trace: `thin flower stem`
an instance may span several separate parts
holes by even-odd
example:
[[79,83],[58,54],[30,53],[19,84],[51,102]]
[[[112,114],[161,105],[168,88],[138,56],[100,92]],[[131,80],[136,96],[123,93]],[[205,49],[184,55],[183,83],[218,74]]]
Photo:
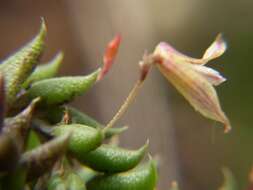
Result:
[[121,117],[126,111],[128,107],[132,102],[135,98],[139,91],[142,85],[144,80],[138,80],[135,84],[131,91],[130,92],[128,96],[125,100],[124,102],[118,111],[112,119],[106,126],[103,130],[105,131],[114,126],[114,125]]
[[140,70],[140,77],[134,85],[128,96],[123,103],[118,111],[114,116],[112,119],[106,126],[103,130],[103,132],[105,132],[109,129],[113,127],[115,123],[119,120],[126,111],[129,106],[133,101],[137,95],[150,70],[151,66],[155,63],[156,60],[153,55],[148,55],[146,52],[143,57],[143,60],[139,62]]

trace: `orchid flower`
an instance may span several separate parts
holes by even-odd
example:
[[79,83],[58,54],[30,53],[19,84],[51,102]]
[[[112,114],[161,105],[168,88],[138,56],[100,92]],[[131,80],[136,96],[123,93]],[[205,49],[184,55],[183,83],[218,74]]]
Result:
[[222,111],[217,94],[213,86],[217,86],[226,80],[220,73],[211,68],[204,66],[207,62],[220,56],[225,52],[226,48],[226,44],[219,33],[215,40],[205,52],[202,58],[198,59],[187,56],[179,52],[165,42],[161,42],[156,48],[152,56],[155,58],[155,64],[161,72],[175,87],[186,99],[192,106],[204,116],[210,119],[223,123],[225,127],[225,132],[228,132],[231,128],[230,123],[224,112]]

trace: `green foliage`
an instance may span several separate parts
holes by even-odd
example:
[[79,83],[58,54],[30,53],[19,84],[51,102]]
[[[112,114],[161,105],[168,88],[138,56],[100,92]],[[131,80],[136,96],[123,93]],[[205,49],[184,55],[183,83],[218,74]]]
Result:
[[26,80],[23,84],[23,88],[28,88],[30,84],[34,83],[34,82],[53,77],[56,75],[59,69],[63,59],[63,54],[64,53],[60,52],[48,63],[40,65],[37,66],[35,70]]
[[0,142],[0,188],[14,190],[26,189],[73,190],[85,190],[88,183],[88,189],[130,189],[135,190],[140,189],[151,190],[155,188],[157,175],[156,167],[151,159],[145,164],[140,164],[147,150],[148,144],[137,150],[130,150],[106,144],[111,138],[125,131],[128,127],[107,128],[102,124],[86,114],[67,104],[72,101],[74,97],[86,93],[94,85],[102,79],[109,70],[112,64],[120,42],[120,35],[111,41],[107,47],[106,52],[103,58],[104,66],[85,76],[73,76],[57,77],[56,75],[63,60],[63,53],[58,53],[49,63],[38,65],[40,56],[43,52],[46,29],[44,21],[42,21],[40,32],[35,36],[33,40],[8,58],[0,66]]
[[233,174],[228,168],[223,168],[222,170],[224,177],[224,181],[222,185],[219,190],[235,190],[239,189],[237,187],[237,183]]
[[28,99],[33,99],[37,97],[41,97],[42,101],[41,100],[41,105],[45,106],[49,106],[58,105],[69,102],[70,101],[76,96],[86,92],[91,86],[95,84],[99,70],[87,76],[64,77],[60,77],[48,79],[46,79],[36,82],[32,84],[31,88],[28,89],[24,96],[30,98]]
[[125,172],[113,174],[104,174],[100,176],[95,177],[95,178],[88,182],[87,187],[88,190],[119,190],[117,189],[124,190],[131,190],[129,189],[136,190],[153,190],[154,187],[156,183],[157,177],[157,175],[156,168],[154,163],[151,159],[150,161],[132,170]]
[[66,181],[68,190],[86,190],[86,189],[85,185],[80,177],[79,175],[78,177],[78,175],[74,173],[70,173],[69,175],[68,173],[67,179]]
[[15,53],[8,58],[4,61],[3,62],[0,67],[0,71],[3,75],[5,79],[6,83],[6,96],[7,102],[9,106],[16,100],[16,96],[19,92],[21,90],[21,86],[30,74],[34,68],[37,64],[42,53],[44,48],[44,41],[46,33],[46,27],[44,21],[42,21],[40,32],[34,37],[34,39]]
[[[118,35],[108,44],[103,57],[103,66],[87,75],[57,77],[56,75],[63,60],[63,53],[58,53],[49,63],[38,65],[40,56],[43,52],[46,29],[44,21],[42,20],[41,28],[38,34],[29,43],[5,60],[0,66],[0,189],[21,190],[19,189],[79,190],[154,190],[157,182],[157,163],[149,155],[149,160],[141,163],[147,153],[148,143],[136,150],[131,150],[119,147],[114,138],[129,128],[127,127],[112,128],[117,120],[122,116],[142,85],[152,65],[159,66],[162,72],[176,87],[180,87],[181,93],[204,115],[225,124],[227,133],[230,129],[230,123],[220,108],[216,93],[213,88],[212,84],[219,84],[225,80],[217,72],[206,67],[188,64],[202,64],[221,55],[226,49],[225,43],[219,36],[207,51],[202,59],[189,58],[174,50],[167,44],[160,44],[154,54],[146,55],[140,63],[141,73],[139,79],[118,111],[109,123],[105,125],[79,110],[68,105],[76,96],[84,94],[103,78],[110,69],[117,53],[121,39]],[[225,180],[220,190],[237,190],[236,184],[233,175],[228,169],[223,169]],[[173,181],[171,189],[179,190],[177,183]],[[186,84],[187,79],[191,79],[191,82]],[[209,77],[208,81],[204,76]],[[198,73],[203,72],[203,76]],[[172,74],[176,74],[174,78]]]
[[102,131],[88,126],[77,124],[71,124],[67,125],[61,125],[54,127],[53,132],[52,132],[55,136],[59,136],[67,134],[72,133],[72,134],[69,141],[68,148],[69,152],[76,156],[78,158],[82,159],[82,157],[84,157],[86,153],[93,150],[98,147],[102,143],[103,137]]
[[126,171],[134,167],[140,162],[144,155],[146,151],[148,144],[146,144],[138,150],[132,151],[134,150],[128,150],[110,145],[108,145],[104,144],[99,147],[93,151],[89,152],[85,156],[82,160],[82,162],[88,166],[89,166],[97,171],[106,172],[110,173]]
[[64,179],[62,179],[62,178],[59,174],[55,174],[57,175],[52,176],[49,181],[48,184],[47,188],[49,189],[47,190],[65,190],[67,189],[65,183],[64,184]]

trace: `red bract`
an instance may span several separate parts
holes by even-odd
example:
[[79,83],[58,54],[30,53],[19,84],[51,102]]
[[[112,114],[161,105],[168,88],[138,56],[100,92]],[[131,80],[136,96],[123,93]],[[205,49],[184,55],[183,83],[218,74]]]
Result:
[[113,63],[118,51],[120,44],[121,40],[121,36],[119,34],[115,36],[113,40],[109,42],[105,51],[105,53],[103,59],[103,65],[102,69],[99,74],[97,80],[98,81],[102,79],[110,69]]

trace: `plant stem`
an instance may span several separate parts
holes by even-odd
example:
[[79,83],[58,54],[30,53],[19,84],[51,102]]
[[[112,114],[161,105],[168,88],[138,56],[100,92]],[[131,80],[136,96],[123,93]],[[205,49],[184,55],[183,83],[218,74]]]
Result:
[[121,117],[126,111],[128,107],[132,102],[135,98],[139,91],[142,85],[144,80],[139,79],[135,84],[131,91],[130,92],[128,96],[125,100],[124,102],[118,111],[114,116],[112,119],[106,126],[103,130],[104,131],[105,131],[114,126],[114,125]]
[[137,95],[150,70],[151,66],[158,60],[152,55],[153,54],[149,55],[146,53],[145,53],[142,60],[139,62],[140,70],[140,77],[134,85],[132,89],[122,105],[121,106],[117,113],[116,113],[112,119],[106,126],[103,130],[103,132],[107,131],[109,129],[114,126],[114,125],[121,117],[126,111],[129,106],[133,101]]

